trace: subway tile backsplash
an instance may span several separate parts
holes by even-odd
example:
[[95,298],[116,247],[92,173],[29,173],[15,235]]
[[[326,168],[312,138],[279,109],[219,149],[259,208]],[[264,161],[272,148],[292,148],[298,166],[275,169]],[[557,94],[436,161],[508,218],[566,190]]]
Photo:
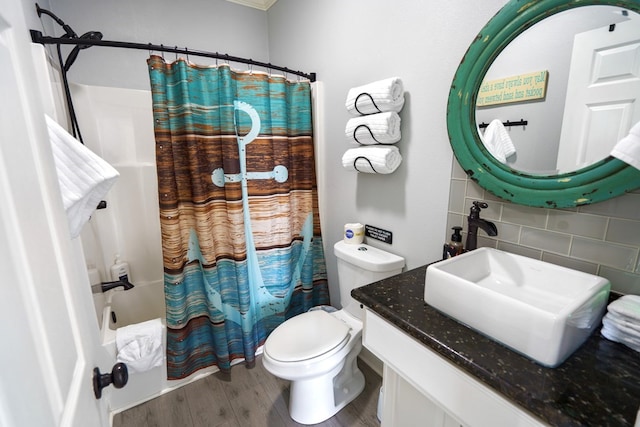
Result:
[[571,236],[567,234],[527,227],[522,227],[520,241],[519,243],[525,246],[537,248],[554,253],[561,254],[569,254],[569,250],[571,245]]
[[485,200],[490,206],[482,211],[481,216],[494,222],[498,229],[498,237],[488,237],[479,229],[478,246],[487,246],[545,261],[604,277],[611,281],[613,290],[623,293],[640,295],[640,190],[600,203],[568,209],[554,209],[538,208],[516,205],[502,200],[485,191],[473,181],[469,180],[454,159],[449,205],[447,239],[452,226],[462,226],[465,240],[467,227],[466,219],[473,200]]
[[593,262],[627,271],[633,271],[638,254],[638,248],[614,244],[609,242],[583,238],[574,236],[570,254],[573,257]]
[[569,212],[561,210],[549,210],[547,228],[553,231],[597,239],[603,239],[607,228],[608,218],[602,216],[580,213],[582,212]]
[[637,221],[625,220],[621,219],[611,218],[606,233],[606,240],[619,243],[635,246],[640,246],[640,228]]

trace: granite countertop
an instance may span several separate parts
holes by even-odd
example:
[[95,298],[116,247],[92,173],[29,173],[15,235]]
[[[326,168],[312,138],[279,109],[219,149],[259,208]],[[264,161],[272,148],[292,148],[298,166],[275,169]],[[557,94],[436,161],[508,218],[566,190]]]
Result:
[[352,290],[352,296],[371,310],[510,401],[552,426],[633,426],[640,406],[640,354],[622,345],[602,338],[598,330],[571,356],[557,368],[546,368],[487,338],[439,312],[423,301],[426,265],[390,278]]

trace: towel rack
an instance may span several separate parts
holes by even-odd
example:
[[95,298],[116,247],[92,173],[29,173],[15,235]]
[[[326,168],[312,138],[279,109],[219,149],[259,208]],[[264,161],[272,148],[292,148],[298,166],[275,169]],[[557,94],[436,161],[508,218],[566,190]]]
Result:
[[[361,145],[392,145],[396,143],[385,143],[378,141],[369,126],[365,124],[361,124],[356,127],[355,128],[353,132],[353,138],[356,142],[357,143]],[[375,142],[375,144],[366,144],[359,141],[357,137],[357,132],[361,129],[366,129],[369,133],[371,137]]]
[[369,165],[373,172],[377,174],[378,173],[373,166],[372,162],[367,157],[363,156],[359,156],[354,159],[353,164],[354,169],[358,172],[362,172],[357,168],[357,161],[361,159],[364,159]]
[[[529,121],[521,119],[520,121],[511,121],[507,120],[506,122],[503,122],[503,125],[507,127],[514,126],[525,126],[529,123],[527,122]],[[479,126],[479,128],[486,128],[489,124],[482,122]]]
[[358,102],[361,97],[364,96],[368,97],[373,106],[377,111],[378,112],[382,112],[375,102],[371,94],[370,94],[366,92],[361,92],[363,93],[358,94],[354,102],[354,107],[359,114],[362,115],[369,115],[366,113],[361,112],[358,108]]

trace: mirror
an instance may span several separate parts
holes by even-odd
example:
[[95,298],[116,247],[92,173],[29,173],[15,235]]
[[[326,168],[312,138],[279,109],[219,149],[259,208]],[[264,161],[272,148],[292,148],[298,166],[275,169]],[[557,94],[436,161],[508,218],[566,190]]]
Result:
[[[485,75],[476,99],[476,122],[480,124],[482,136],[485,125],[497,118],[500,122],[526,120],[527,126],[507,126],[506,135],[513,145],[513,154],[502,162],[519,171],[536,175],[547,175],[574,171],[605,158],[617,142],[627,134],[632,125],[640,120],[640,107],[636,107],[636,98],[640,98],[640,79],[628,74],[638,57],[630,53],[640,44],[640,14],[611,6],[587,6],[558,13],[537,23],[516,37],[496,58]],[[589,128],[603,139],[597,142],[580,136],[581,130]],[[491,128],[483,142],[491,153],[496,135]],[[592,64],[596,66],[594,73],[602,75],[593,86],[589,74]],[[593,51],[599,52],[596,58],[605,60],[595,63],[591,61]],[[585,109],[578,120],[565,119],[579,113],[581,108]],[[532,76],[527,76],[531,70],[542,70]],[[499,152],[494,155],[498,160],[504,159]],[[577,142],[582,140],[586,142],[582,147]],[[591,148],[588,142],[595,142]]]
[[[572,49],[573,35],[562,35],[571,39],[571,43],[560,43],[557,26],[568,27],[566,19],[579,26],[575,31],[584,32],[589,29],[603,27],[602,22],[620,26],[639,17],[640,6],[636,1],[592,0],[578,3],[564,0],[544,0],[529,3],[527,8],[519,1],[511,1],[486,25],[469,48],[455,75],[449,97],[447,121],[450,140],[457,160],[472,180],[500,198],[524,205],[543,207],[569,207],[602,201],[640,187],[640,171],[608,155],[610,149],[603,141],[612,138],[616,141],[626,134],[634,123],[628,123],[621,137],[619,128],[608,132],[589,132],[594,154],[575,164],[576,154],[566,155],[574,162],[574,166],[558,166],[557,162],[560,140],[574,142],[577,137],[563,136],[563,122],[577,122],[574,116],[564,121],[564,100],[567,90],[556,90],[568,80],[568,68],[560,72],[555,63],[571,63],[571,54],[561,50],[559,44],[568,44],[568,50]],[[526,126],[507,126],[507,133],[513,142],[516,153],[503,161],[488,150],[482,140],[484,131],[479,131],[479,124],[489,123],[495,119],[501,122],[528,121]],[[529,73],[547,85],[540,91],[529,91],[534,95],[543,95],[515,101],[507,99],[521,94],[514,89],[500,100],[494,93],[494,100],[511,101],[485,105],[488,86],[486,82],[503,82],[504,87],[524,81]],[[527,156],[527,151],[553,159],[541,165],[535,165],[537,158]],[[539,28],[552,41],[542,41],[543,50],[534,45],[534,39],[540,39]],[[552,101],[555,109],[549,117],[531,113],[536,108],[549,111]],[[545,55],[543,60],[529,54],[537,49]],[[511,57],[509,51],[518,51],[520,58]],[[552,130],[550,124],[555,119],[559,124]],[[517,135],[525,135],[528,139],[520,141]],[[629,16],[623,16],[622,10],[628,10]],[[539,72],[548,72],[542,78]],[[567,107],[567,115],[573,110]]]

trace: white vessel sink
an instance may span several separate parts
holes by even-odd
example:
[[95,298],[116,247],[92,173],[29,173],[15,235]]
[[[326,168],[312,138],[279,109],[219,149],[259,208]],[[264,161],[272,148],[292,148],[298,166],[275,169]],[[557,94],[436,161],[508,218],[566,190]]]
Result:
[[604,278],[548,263],[490,248],[480,248],[427,267],[424,298],[427,303],[443,313],[547,367],[557,367],[579,347],[599,325],[607,304],[610,287],[609,281]]

